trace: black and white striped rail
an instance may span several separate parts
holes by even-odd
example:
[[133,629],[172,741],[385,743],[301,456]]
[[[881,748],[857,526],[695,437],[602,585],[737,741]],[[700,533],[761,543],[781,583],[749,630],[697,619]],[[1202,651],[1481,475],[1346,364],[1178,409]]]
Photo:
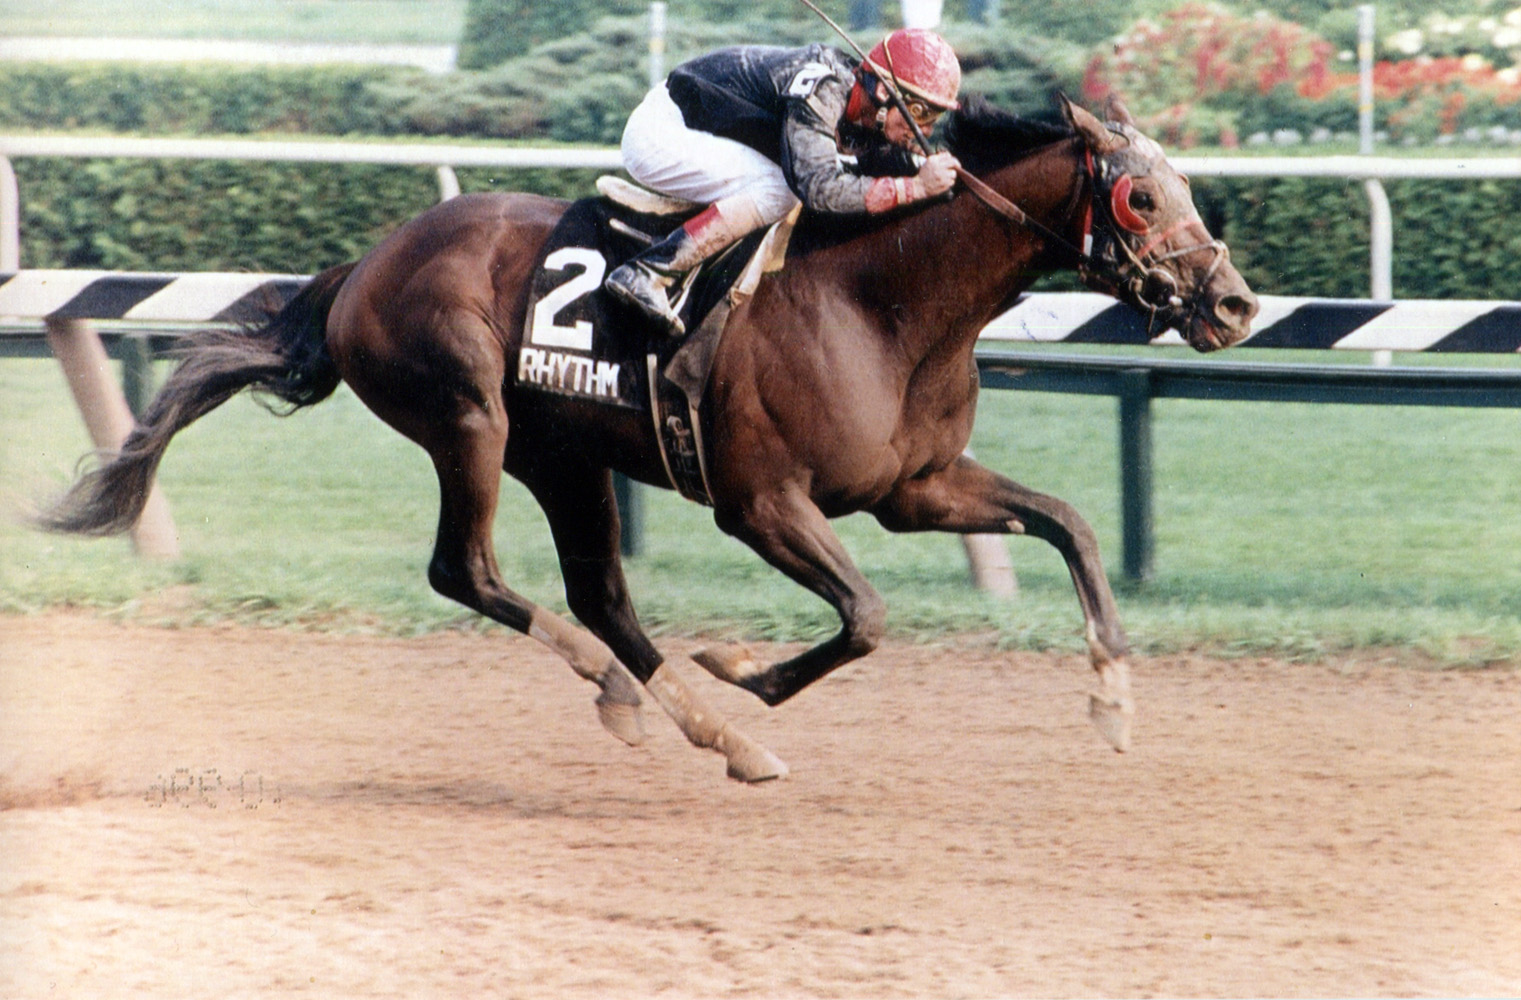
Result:
[[[1263,296],[1251,336],[1237,347],[1497,353],[1521,352],[1521,302],[1450,300],[1375,301]],[[1108,297],[1089,293],[1039,293],[1024,296],[983,331],[982,340],[1015,343],[1147,344],[1146,321],[1140,313]],[[1181,336],[1171,331],[1158,340],[1158,344],[1182,344]]]
[[[150,274],[73,270],[33,270],[0,275],[0,317],[65,318],[180,323],[249,321],[289,300],[307,280],[306,276],[227,273]],[[1264,296],[1251,336],[1238,347],[1488,353],[1521,352],[1521,303],[1483,300],[1422,300],[1376,301]],[[1138,313],[1108,297],[1090,293],[1039,293],[1027,295],[985,329],[982,340],[996,343],[1147,344],[1146,320]],[[1158,344],[1181,344],[1177,332],[1167,332]]]
[[282,306],[310,279],[305,276],[231,273],[128,273],[82,270],[29,270],[0,274],[0,316],[33,319],[84,319],[175,323],[244,322],[259,319],[268,308]]

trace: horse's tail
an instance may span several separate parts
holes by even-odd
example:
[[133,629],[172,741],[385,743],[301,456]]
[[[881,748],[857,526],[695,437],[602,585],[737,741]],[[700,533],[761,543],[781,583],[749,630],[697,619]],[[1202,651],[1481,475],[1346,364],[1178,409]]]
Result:
[[101,465],[84,473],[59,500],[36,517],[37,527],[51,531],[97,535],[117,534],[132,528],[142,512],[154,474],[173,435],[247,388],[254,390],[270,410],[283,415],[320,402],[333,393],[341,379],[326,346],[325,323],[339,289],[355,264],[350,262],[317,274],[290,302],[263,324],[235,330],[212,330],[190,335],[177,351],[182,360],[149,405],[117,454]]

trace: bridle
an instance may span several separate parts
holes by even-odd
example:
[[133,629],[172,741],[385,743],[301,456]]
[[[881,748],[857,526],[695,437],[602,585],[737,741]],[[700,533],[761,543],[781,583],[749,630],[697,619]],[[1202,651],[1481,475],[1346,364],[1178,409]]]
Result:
[[[1091,147],[1085,149],[1084,166],[1090,196],[1084,209],[1080,247],[1034,218],[973,175],[963,170],[957,174],[964,187],[997,214],[1020,226],[1033,231],[1068,254],[1074,260],[1080,277],[1087,286],[1115,295],[1148,315],[1147,337],[1155,336],[1162,321],[1186,330],[1202,307],[1202,296],[1196,293],[1189,304],[1182,299],[1175,276],[1163,264],[1205,250],[1214,250],[1214,259],[1196,287],[1203,290],[1228,258],[1228,248],[1219,238],[1173,249],[1169,243],[1195,220],[1187,215],[1158,232],[1128,204],[1135,177],[1149,175],[1153,161],[1145,160],[1130,168],[1120,160],[1137,160],[1135,155],[1094,156]],[[1133,146],[1124,126],[1111,122],[1108,127],[1127,139],[1127,154]],[[1189,311],[1179,317],[1178,313],[1186,304]]]
[[[1188,304],[1181,298],[1175,275],[1163,264],[1207,250],[1213,251],[1212,261],[1195,288],[1204,289],[1230,257],[1227,245],[1215,238],[1173,249],[1172,240],[1196,221],[1192,213],[1184,213],[1159,232],[1132,208],[1129,201],[1135,178],[1149,175],[1156,158],[1148,159],[1131,151],[1137,147],[1127,127],[1111,122],[1107,128],[1127,139],[1127,146],[1119,153],[1095,158],[1090,147],[1084,154],[1091,195],[1085,212],[1083,242],[1078,269],[1083,282],[1122,298],[1148,314],[1148,335],[1154,335],[1159,321],[1169,317],[1182,328],[1192,323],[1202,306],[1202,296],[1196,293]],[[1095,217],[1103,212],[1102,224],[1095,228]],[[1177,313],[1187,304],[1188,312],[1180,317]]]

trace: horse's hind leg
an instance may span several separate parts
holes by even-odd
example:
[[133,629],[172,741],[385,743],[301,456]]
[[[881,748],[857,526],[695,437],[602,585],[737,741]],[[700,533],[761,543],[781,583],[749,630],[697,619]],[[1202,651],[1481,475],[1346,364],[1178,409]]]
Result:
[[508,588],[502,581],[490,535],[499,493],[501,467],[507,439],[507,420],[498,398],[492,398],[482,407],[471,407],[445,431],[433,433],[425,444],[434,462],[440,484],[441,510],[434,553],[429,568],[429,581],[438,592],[482,614],[537,639],[560,654],[579,675],[597,684],[602,691],[596,701],[603,727],[623,741],[635,746],[644,740],[638,683],[599,640]]
[[619,554],[619,518],[608,470],[573,468],[558,460],[553,471],[540,474],[516,468],[510,470],[529,487],[545,512],[554,537],[570,609],[591,632],[604,642],[646,687],[694,745],[724,754],[729,776],[749,783],[784,777],[788,768],[778,757],[734,728],[719,712],[703,703],[670,668],[640,628],[631,602]]
[[1090,715],[1097,728],[1117,750],[1127,750],[1134,707],[1130,694],[1127,640],[1099,554],[1096,538],[1089,524],[1066,502],[1028,489],[964,457],[934,475],[905,481],[872,511],[887,529],[897,531],[937,530],[963,534],[986,533],[1028,534],[1053,544],[1066,561],[1083,611],[1091,662],[1099,676],[1101,689],[1090,698]]

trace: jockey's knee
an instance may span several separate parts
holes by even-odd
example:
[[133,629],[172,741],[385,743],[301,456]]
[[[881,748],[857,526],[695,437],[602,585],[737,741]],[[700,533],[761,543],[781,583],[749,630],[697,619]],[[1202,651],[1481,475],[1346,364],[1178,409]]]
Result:
[[785,183],[778,185],[772,182],[761,185],[756,185],[754,190],[745,192],[754,202],[757,214],[764,225],[770,225],[786,217],[799,203],[799,199]]

